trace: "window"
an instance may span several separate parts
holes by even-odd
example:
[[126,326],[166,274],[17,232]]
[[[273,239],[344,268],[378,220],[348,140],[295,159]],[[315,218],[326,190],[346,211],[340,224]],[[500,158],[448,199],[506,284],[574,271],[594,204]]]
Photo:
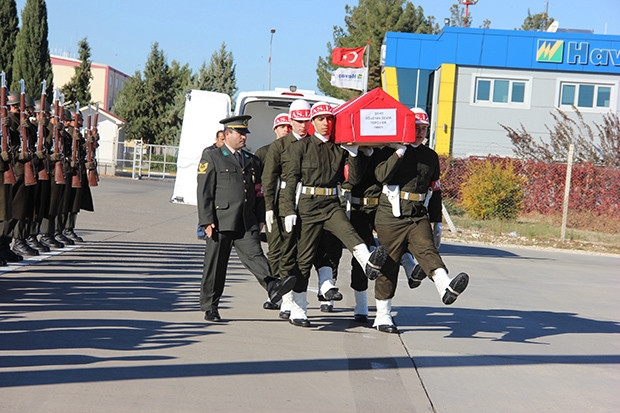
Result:
[[561,83],[560,92],[560,106],[570,106],[574,105],[580,108],[609,108],[610,106],[612,88],[608,85],[586,84],[567,82]]
[[475,99],[475,103],[496,104],[522,104],[526,103],[526,81],[507,79],[488,79],[478,78],[476,82]]

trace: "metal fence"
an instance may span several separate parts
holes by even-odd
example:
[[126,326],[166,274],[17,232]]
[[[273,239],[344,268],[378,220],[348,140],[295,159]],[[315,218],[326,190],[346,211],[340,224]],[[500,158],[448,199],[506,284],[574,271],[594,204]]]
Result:
[[147,144],[140,140],[129,142],[119,142],[117,148],[116,169],[115,173],[118,175],[130,175],[134,179],[148,178],[159,179],[173,178],[176,176],[177,166],[178,146],[158,145]]

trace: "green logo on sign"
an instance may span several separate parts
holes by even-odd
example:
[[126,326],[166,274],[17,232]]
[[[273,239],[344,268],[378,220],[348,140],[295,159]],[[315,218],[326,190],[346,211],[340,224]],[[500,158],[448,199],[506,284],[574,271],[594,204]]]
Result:
[[563,59],[563,52],[564,40],[557,40],[553,41],[539,39],[538,42],[537,53],[536,58],[537,62],[562,63]]

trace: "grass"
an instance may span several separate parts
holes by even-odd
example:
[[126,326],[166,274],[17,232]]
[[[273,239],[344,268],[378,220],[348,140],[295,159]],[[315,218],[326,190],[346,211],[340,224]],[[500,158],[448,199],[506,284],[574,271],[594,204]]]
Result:
[[[450,213],[451,218],[457,230],[456,235],[448,231],[444,232],[446,239],[459,239],[463,241],[473,241],[500,244],[546,247],[606,253],[620,254],[620,218],[594,217],[587,213],[569,213],[565,239],[561,241],[561,215],[547,216],[532,214],[511,221],[497,219],[483,220],[474,220],[454,208]],[[445,206],[450,211],[451,207]]]

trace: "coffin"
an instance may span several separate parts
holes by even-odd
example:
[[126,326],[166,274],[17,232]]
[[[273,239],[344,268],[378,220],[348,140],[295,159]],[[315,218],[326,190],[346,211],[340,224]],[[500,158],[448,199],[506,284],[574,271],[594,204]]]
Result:
[[367,146],[380,146],[390,143],[415,143],[415,115],[409,108],[392,97],[379,87],[360,96],[337,107],[335,111],[333,136],[336,143],[346,143]]

